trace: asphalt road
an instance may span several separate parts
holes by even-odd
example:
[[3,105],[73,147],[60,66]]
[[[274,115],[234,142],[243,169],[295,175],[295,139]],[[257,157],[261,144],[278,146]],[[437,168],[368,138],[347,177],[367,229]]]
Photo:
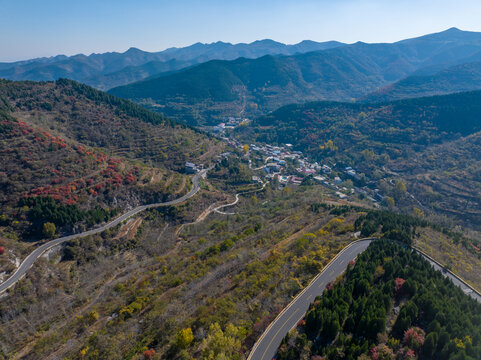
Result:
[[102,232],[117,225],[129,218],[147,209],[157,207],[175,205],[183,202],[195,195],[199,189],[199,178],[204,176],[209,169],[205,169],[195,175],[192,180],[193,186],[191,190],[186,194],[179,198],[174,200],[162,203],[156,203],[137,207],[127,212],[110,222],[104,225],[82,233],[74,234],[49,241],[36,248],[32,253],[30,253],[20,265],[14,274],[10,276],[7,280],[0,284],[0,295],[22,278],[33,265],[36,260],[46,251],[58,245],[71,240],[84,237]]
[[[348,262],[356,258],[358,254],[364,251],[374,239],[366,239],[350,245],[342,250],[325,268],[278,316],[268,327],[256,343],[249,355],[248,360],[271,360],[276,355],[277,350],[286,334],[304,317],[310,305],[317,296],[322,294],[328,282],[335,280],[346,269]],[[472,297],[479,302],[481,302],[481,296],[456,276],[448,271],[444,271],[444,268],[424,254],[415,249],[419,253],[437,270],[441,271],[443,275],[449,278],[454,284],[462,289],[464,293]]]
[[316,296],[321,295],[328,283],[336,279],[339,275],[343,273],[349,262],[354,259],[368,247],[373,239],[366,239],[352,244],[343,249],[323,270],[279,315],[269,326],[254,346],[247,360],[269,360],[273,359],[282,340],[289,331],[296,326],[298,322],[302,319]]
[[476,292],[469,286],[453,274],[451,272],[447,271],[439,264],[428,257],[424,254],[419,251],[420,250],[415,249],[415,252],[416,251],[422,255],[435,269],[441,271],[445,277],[447,277],[457,286],[461,288],[464,293],[470,296],[476,300],[481,303],[481,295]]

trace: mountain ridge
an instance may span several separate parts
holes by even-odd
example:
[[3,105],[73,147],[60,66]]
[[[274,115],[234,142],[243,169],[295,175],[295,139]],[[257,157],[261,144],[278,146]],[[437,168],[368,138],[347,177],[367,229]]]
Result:
[[[333,41],[323,42],[302,42],[298,44],[288,45],[268,39],[247,43],[234,44],[219,42],[205,44],[199,43],[180,48],[170,48],[157,52],[148,52],[132,47],[124,52],[91,53],[90,55],[76,54],[71,56],[61,55],[27,60],[9,63],[0,63],[0,77],[13,80],[53,81],[63,77],[82,82],[100,89],[104,89],[125,84],[125,80],[104,83],[98,80],[104,76],[121,71],[126,68],[134,66],[141,67],[146,64],[155,61],[166,63],[173,60],[178,60],[175,70],[191,65],[214,59],[234,59],[242,56],[254,58],[268,54],[292,54],[304,51],[321,50],[345,44]],[[147,68],[138,70],[139,74],[147,73],[147,77],[153,75],[157,72],[149,72]],[[143,75],[138,75],[134,80],[141,80]]]
[[448,31],[391,44],[381,43],[377,44],[357,43],[329,49],[292,55],[265,56],[254,59],[240,58],[231,61],[219,60],[199,64],[166,76],[149,78],[142,81],[111,89],[110,93],[136,101],[176,119],[194,124],[213,124],[226,116],[258,116],[290,103],[325,100],[334,101],[351,101],[365,96],[372,92],[402,79],[420,69],[456,61],[460,62],[481,52],[481,33],[467,33],[465,40],[456,40],[465,33],[463,31]]

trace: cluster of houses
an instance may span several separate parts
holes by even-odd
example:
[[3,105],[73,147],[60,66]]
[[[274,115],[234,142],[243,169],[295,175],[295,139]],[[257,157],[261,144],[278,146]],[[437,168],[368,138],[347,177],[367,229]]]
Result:
[[[310,176],[316,181],[333,190],[338,197],[342,199],[347,198],[349,194],[362,193],[368,199],[374,202],[384,199],[377,188],[372,192],[365,188],[348,188],[343,185],[344,180],[339,176],[333,176],[333,170],[329,165],[316,162],[311,162],[303,156],[302,152],[292,150],[292,145],[288,144],[281,146],[262,145],[250,144],[250,150],[259,152],[266,157],[265,164],[262,168],[265,174],[268,179],[276,179],[280,186],[283,187],[289,184],[300,185],[305,177]],[[362,178],[352,166],[342,168],[336,168],[336,174],[343,174],[343,179],[350,179],[355,183],[359,182]],[[295,159],[296,166],[295,171],[289,170],[286,166],[288,159]],[[253,181],[262,182],[262,179],[258,176],[254,176]],[[235,145],[241,146],[239,143]]]
[[[289,184],[296,185],[300,185],[303,181],[305,177],[309,176],[317,182],[331,189],[339,198],[344,199],[349,195],[356,193],[363,194],[365,198],[374,202],[383,200],[383,196],[380,194],[378,188],[372,191],[366,187],[359,188],[355,186],[352,188],[348,188],[343,184],[344,180],[336,174],[340,174],[345,180],[350,179],[355,183],[359,183],[363,179],[354,168],[350,166],[343,168],[336,166],[335,172],[329,165],[316,162],[311,162],[305,157],[301,151],[295,151],[292,144],[286,144],[283,146],[275,146],[267,144],[249,144],[249,153],[258,152],[264,157],[264,164],[256,169],[264,172],[263,176],[257,175],[252,177],[252,180],[262,184],[264,176],[267,180],[276,180],[281,188]],[[249,120],[238,118],[230,117],[223,120],[227,121],[218,125],[218,128],[222,130],[238,126],[243,122]],[[192,163],[187,162],[185,167],[186,173],[192,174],[197,172],[202,169],[202,165],[198,166]],[[232,146],[238,148],[243,148],[243,144],[233,138],[226,137],[221,138]],[[226,152],[219,156],[219,160],[223,158],[229,157],[230,153]],[[295,163],[295,168],[291,167]]]
[[[288,184],[300,185],[303,180],[302,174],[304,176],[314,175],[318,173],[322,170],[322,166],[316,162],[310,163],[303,155],[302,151],[292,151],[292,144],[285,144],[285,146],[278,146],[250,144],[250,150],[257,151],[266,156],[265,165],[261,167],[264,171],[268,179],[276,179],[281,186],[285,186]],[[294,174],[289,174],[286,168],[287,162],[290,160],[295,160],[297,167]]]

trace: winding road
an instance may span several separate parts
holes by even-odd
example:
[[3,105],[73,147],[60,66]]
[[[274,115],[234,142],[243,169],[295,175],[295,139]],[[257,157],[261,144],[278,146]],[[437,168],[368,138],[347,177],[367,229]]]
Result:
[[231,203],[219,206],[213,209],[214,212],[224,215],[235,215],[235,213],[229,212],[231,213],[220,211],[220,209],[233,206],[237,204],[239,200],[239,196],[251,193],[255,193],[263,190],[265,187],[269,182],[264,182],[261,188],[253,190],[242,192],[235,194],[235,200]]
[[199,189],[199,178],[204,177],[209,169],[204,169],[195,175],[192,179],[193,188],[188,193],[179,198],[166,202],[139,206],[123,214],[112,221],[100,227],[86,231],[82,233],[74,234],[55,239],[43,244],[30,253],[19,266],[14,274],[10,276],[7,280],[0,284],[0,295],[8,289],[17,283],[27,272],[41,255],[48,250],[58,245],[71,240],[84,237],[91,235],[100,233],[119,224],[129,218],[147,209],[165,206],[175,205],[183,202],[195,195]]
[[[331,260],[321,273],[316,276],[306,288],[291,301],[268,327],[257,341],[249,355],[248,360],[269,360],[273,359],[277,352],[277,350],[286,334],[297,325],[297,324],[305,315],[310,305],[317,295],[321,295],[329,282],[335,280],[346,268],[349,261],[353,260],[361,253],[365,250],[374,239],[362,239],[347,246]],[[412,249],[420,254],[437,270],[442,271],[443,275],[449,278],[454,284],[462,289],[464,293],[481,303],[481,295],[456,275],[446,270],[438,263],[433,259],[416,248]]]
[[329,282],[335,280],[346,268],[349,262],[354,259],[367,248],[373,239],[365,239],[354,242],[347,246],[330,261],[324,268],[321,273],[316,276],[306,288],[296,296],[292,302],[283,310],[264,332],[254,346],[249,355],[248,360],[271,360],[276,354],[278,348],[286,334],[304,317],[310,305],[314,300],[316,296],[321,295]]

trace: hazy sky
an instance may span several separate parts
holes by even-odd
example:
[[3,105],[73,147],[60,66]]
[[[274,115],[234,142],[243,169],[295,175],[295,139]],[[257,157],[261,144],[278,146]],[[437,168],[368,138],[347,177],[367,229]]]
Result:
[[305,39],[320,41],[335,40],[346,42],[389,42],[456,27],[466,30],[481,31],[481,1],[475,0],[268,0],[87,0],[0,0],[0,62],[54,55],[115,51],[124,51],[132,46],[148,51],[159,51],[172,46],[182,47],[197,42],[213,42],[218,40],[235,43],[268,38],[287,43],[295,43]]

